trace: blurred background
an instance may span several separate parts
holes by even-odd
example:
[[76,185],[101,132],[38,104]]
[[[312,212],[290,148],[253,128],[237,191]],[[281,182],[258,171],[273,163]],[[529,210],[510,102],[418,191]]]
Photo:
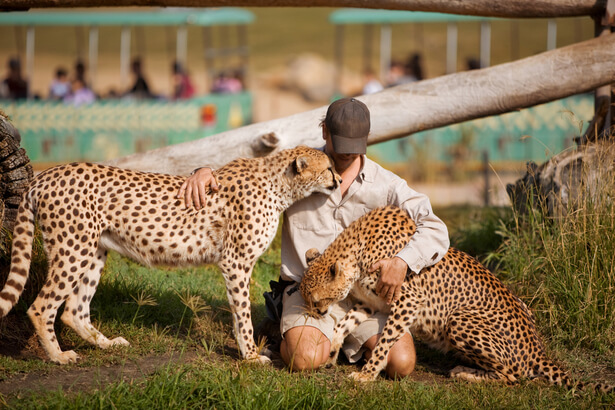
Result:
[[[180,9],[119,9],[50,10],[0,14],[0,71],[4,80],[16,70],[27,85],[26,99],[15,98],[5,90],[0,108],[9,115],[22,134],[22,143],[36,168],[43,169],[56,163],[78,160],[100,161],[199,138],[253,122],[266,121],[323,106],[339,96],[359,95],[399,84],[512,61],[555,48],[593,38],[593,22],[589,17],[577,18],[508,20],[405,12],[386,12],[319,8]],[[593,116],[593,97],[580,95],[518,112],[463,123],[371,146],[368,155],[408,179],[411,185],[435,197],[434,202],[485,202],[486,191],[491,192],[491,203],[508,202],[502,185],[520,176],[529,160],[540,162],[570,146]],[[496,171],[496,177],[485,181],[485,174]]]

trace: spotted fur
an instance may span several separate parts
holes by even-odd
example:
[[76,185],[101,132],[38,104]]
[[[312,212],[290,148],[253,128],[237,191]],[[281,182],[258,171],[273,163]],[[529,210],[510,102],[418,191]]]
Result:
[[91,324],[89,305],[97,287],[108,250],[114,250],[145,265],[166,265],[177,266],[216,263],[222,270],[233,317],[235,335],[244,359],[266,362],[270,359],[260,355],[254,342],[249,295],[249,281],[255,261],[268,247],[276,232],[280,213],[294,202],[316,192],[331,193],[342,180],[333,170],[331,160],[323,152],[305,147],[299,147],[261,158],[236,160],[214,172],[220,187],[219,192],[211,195],[202,210],[186,209],[176,195],[185,177],[140,172],[86,163],[76,163],[52,168],[36,176],[20,203],[14,232],[10,274],[0,294],[0,317],[5,316],[16,303],[25,286],[29,272],[35,217],[41,229],[49,265],[48,279],[28,312],[40,341],[51,361],[62,363],[74,362],[78,357],[74,351],[61,351],[54,330],[54,323],[59,306],[67,302],[61,319],[85,340],[102,348],[129,343],[121,337],[109,340]]
[[[388,353],[393,344],[408,331],[432,347],[445,352],[451,350],[458,352],[462,357],[479,368],[458,366],[451,370],[450,376],[471,381],[498,380],[513,382],[521,378],[542,378],[555,385],[578,386],[546,355],[535,325],[533,316],[524,302],[514,295],[489,271],[473,258],[451,247],[442,260],[433,266],[423,269],[419,275],[409,274],[402,288],[400,300],[389,306],[374,293],[379,272],[369,273],[368,268],[379,260],[393,257],[407,244],[417,227],[404,210],[391,206],[374,210],[351,224],[320,256],[315,248],[306,253],[309,266],[299,288],[313,314],[324,315],[331,305],[349,296],[358,302],[335,328],[330,363],[335,360],[342,343],[351,330],[374,311],[389,312],[388,319],[371,357],[361,371],[351,375],[357,380],[366,381],[375,379],[386,366]],[[612,392],[613,386],[595,385],[595,389]]]

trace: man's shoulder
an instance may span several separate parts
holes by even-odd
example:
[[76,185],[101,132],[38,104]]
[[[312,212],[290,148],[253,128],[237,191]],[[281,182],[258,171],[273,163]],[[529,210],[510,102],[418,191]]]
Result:
[[401,178],[393,172],[383,167],[375,161],[365,156],[365,160],[363,170],[366,180],[370,181],[374,181],[383,179],[388,180],[397,180]]

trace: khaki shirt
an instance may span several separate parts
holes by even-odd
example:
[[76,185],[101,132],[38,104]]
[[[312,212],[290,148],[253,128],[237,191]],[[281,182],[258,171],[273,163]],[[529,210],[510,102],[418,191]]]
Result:
[[364,164],[357,178],[351,185],[344,199],[339,188],[330,195],[318,193],[295,203],[284,213],[282,230],[281,269],[281,279],[300,282],[306,269],[305,252],[311,248],[317,248],[321,253],[331,244],[338,235],[354,221],[373,209],[387,205],[395,205],[407,211],[417,226],[417,230],[406,247],[396,255],[406,262],[413,273],[419,273],[423,268],[437,263],[447,253],[450,243],[446,226],[433,212],[428,197],[411,189],[404,180],[364,156]]

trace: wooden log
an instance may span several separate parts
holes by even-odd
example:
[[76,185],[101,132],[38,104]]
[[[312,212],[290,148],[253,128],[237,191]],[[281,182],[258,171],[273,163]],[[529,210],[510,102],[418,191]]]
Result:
[[13,126],[4,114],[0,110],[0,226],[12,232],[21,196],[26,189],[33,176],[33,171],[28,157],[24,149],[20,147],[20,136],[18,131]]
[[[416,132],[440,127],[486,116],[508,112],[591,90],[615,80],[615,33],[502,65],[459,73],[391,88],[379,93],[358,97],[370,107],[372,118],[372,129],[368,143],[375,143],[409,135]],[[176,174],[186,174],[196,167],[207,165],[217,167],[235,158],[261,155],[274,149],[281,149],[303,144],[316,147],[323,144],[319,123],[326,111],[326,106],[288,117],[250,125],[202,139],[109,161],[109,164],[135,169]],[[268,141],[267,149],[259,149],[265,146],[264,140]]]
[[0,5],[0,10],[26,10],[32,8],[78,7],[104,7],[145,6],[182,7],[240,6],[245,7],[352,7],[381,9],[425,11],[484,16],[516,18],[559,17],[603,14],[606,6],[606,0],[510,0],[504,1],[480,0],[323,0],[167,0],[3,0]]
[[508,184],[506,189],[514,207],[519,213],[526,214],[531,206],[549,216],[562,216],[571,211],[580,209],[591,203],[596,205],[606,201],[613,201],[612,190],[615,185],[614,181],[615,163],[615,144],[609,141],[601,140],[579,146],[574,150],[567,150],[554,156],[539,166],[532,162],[528,163],[526,175],[518,180],[513,184]]

